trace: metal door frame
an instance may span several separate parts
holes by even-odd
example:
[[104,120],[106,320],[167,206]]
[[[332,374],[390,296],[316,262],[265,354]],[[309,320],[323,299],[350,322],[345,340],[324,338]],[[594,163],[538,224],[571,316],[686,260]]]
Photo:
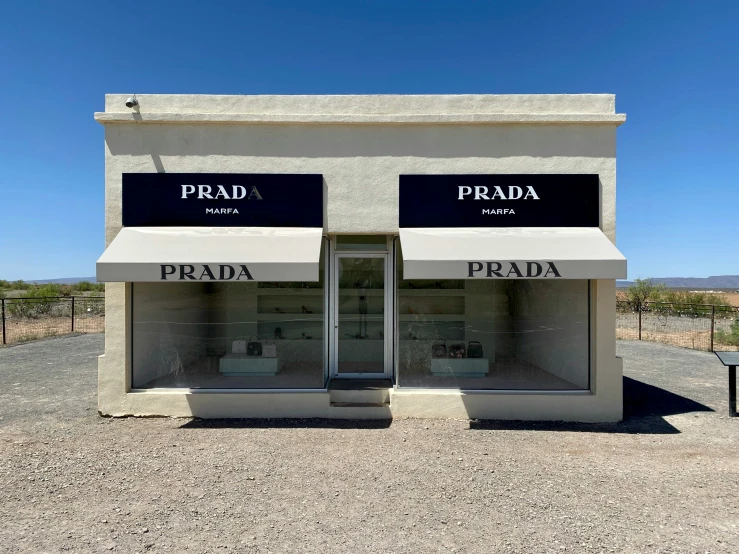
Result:
[[[331,341],[329,367],[329,378],[354,379],[383,379],[392,378],[393,342],[393,332],[392,292],[394,288],[394,275],[392,275],[389,252],[367,251],[343,251],[337,252],[332,248],[331,288],[329,292]],[[338,260],[341,258],[380,258],[384,260],[384,292],[383,296],[384,304],[384,372],[352,373],[338,373],[339,333],[338,325],[339,293],[339,265]]]

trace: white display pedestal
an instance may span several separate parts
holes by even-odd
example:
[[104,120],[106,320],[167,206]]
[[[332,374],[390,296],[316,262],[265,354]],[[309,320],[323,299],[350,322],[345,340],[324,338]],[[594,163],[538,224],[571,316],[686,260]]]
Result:
[[273,376],[277,374],[279,367],[278,358],[266,358],[254,356],[248,356],[245,354],[228,354],[219,359],[219,371],[226,376]]
[[435,376],[469,378],[482,377],[486,376],[489,370],[489,360],[486,358],[432,358],[430,366],[431,373]]

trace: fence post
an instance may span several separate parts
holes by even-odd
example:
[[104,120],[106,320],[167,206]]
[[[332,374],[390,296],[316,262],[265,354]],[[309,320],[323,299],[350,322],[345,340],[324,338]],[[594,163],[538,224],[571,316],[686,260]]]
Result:
[[2,317],[2,342],[5,346],[6,342],[6,329],[5,306],[5,300],[3,297],[1,300],[0,298]]
[[71,312],[72,310],[71,319],[71,332],[74,333],[74,329],[75,309],[75,297],[71,295]]
[[641,302],[639,302],[638,307],[638,340],[642,341],[642,306]]
[[710,352],[714,352],[714,341],[715,319],[715,305],[712,305],[711,323],[710,338]]

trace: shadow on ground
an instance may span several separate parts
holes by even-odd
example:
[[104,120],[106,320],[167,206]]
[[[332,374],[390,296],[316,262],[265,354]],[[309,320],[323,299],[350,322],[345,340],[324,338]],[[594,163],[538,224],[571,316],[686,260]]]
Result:
[[280,428],[343,429],[385,429],[390,427],[392,420],[388,419],[378,420],[354,420],[332,419],[281,419],[194,419],[182,425],[181,429],[228,428],[249,428],[253,429],[268,428],[273,429]]
[[478,430],[528,430],[641,434],[677,434],[681,432],[663,418],[667,416],[695,412],[713,412],[712,408],[691,399],[628,377],[623,377],[624,403],[624,421],[617,423],[581,423],[559,422],[478,420],[470,422],[470,428]]
[[[617,423],[583,423],[532,421],[470,420],[470,430],[528,430],[636,434],[679,434],[679,430],[666,421],[663,417],[677,414],[713,411],[710,407],[688,398],[628,377],[624,377],[624,421]],[[270,428],[353,429],[385,429],[391,426],[393,420],[291,419],[194,419],[182,425],[182,429],[227,428]]]

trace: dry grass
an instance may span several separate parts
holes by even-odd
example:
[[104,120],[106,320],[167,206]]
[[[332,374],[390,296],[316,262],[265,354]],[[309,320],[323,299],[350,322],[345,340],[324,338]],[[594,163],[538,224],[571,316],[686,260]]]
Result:
[[[715,295],[724,297],[728,301],[730,305],[735,307],[739,307],[739,293],[729,292],[719,292],[721,291],[712,293],[707,292],[704,294],[711,295]],[[620,288],[616,290],[616,297],[618,301],[627,301],[628,299],[626,289]]]
[[726,297],[731,305],[739,307],[739,293],[715,293],[717,294],[721,294]]
[[[698,350],[711,351],[711,318],[682,317],[673,315],[662,316],[650,313],[643,313],[641,340],[660,343]],[[618,312],[616,322],[616,338],[620,340],[639,340],[638,323],[638,314],[633,312]],[[728,332],[734,319],[717,317],[714,323],[716,331],[722,330]],[[714,339],[714,350],[738,350],[738,346],[723,345]]]
[[[72,333],[71,322],[71,317],[44,317],[40,318],[10,318],[6,320],[6,345],[17,344],[54,336],[58,336]],[[105,318],[101,316],[75,316],[74,333],[99,333],[104,332],[104,324]]]

